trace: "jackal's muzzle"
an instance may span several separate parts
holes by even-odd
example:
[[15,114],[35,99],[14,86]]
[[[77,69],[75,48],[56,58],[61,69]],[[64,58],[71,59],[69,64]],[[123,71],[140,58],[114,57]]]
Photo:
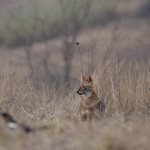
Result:
[[77,91],[77,94],[81,95],[85,93],[83,92],[81,92],[80,89]]
[[92,92],[92,88],[89,86],[83,86],[82,88],[81,86],[77,92],[80,96],[81,95],[91,96]]

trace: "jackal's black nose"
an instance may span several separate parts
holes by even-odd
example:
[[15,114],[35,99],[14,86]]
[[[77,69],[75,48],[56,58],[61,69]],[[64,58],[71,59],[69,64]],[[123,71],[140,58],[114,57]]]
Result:
[[77,94],[82,95],[84,93],[80,93],[82,92],[78,90],[77,93]]

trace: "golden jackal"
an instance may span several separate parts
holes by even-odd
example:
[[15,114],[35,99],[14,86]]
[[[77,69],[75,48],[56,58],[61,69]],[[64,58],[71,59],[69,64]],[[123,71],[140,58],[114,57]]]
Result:
[[105,110],[105,106],[103,102],[98,98],[97,92],[97,88],[95,84],[94,84],[92,79],[91,76],[82,76],[81,79],[81,85],[78,91],[77,92],[78,94],[82,96],[81,104],[80,105],[79,109],[80,117],[82,121],[90,120],[90,121],[94,119],[94,120],[98,120],[102,114]]

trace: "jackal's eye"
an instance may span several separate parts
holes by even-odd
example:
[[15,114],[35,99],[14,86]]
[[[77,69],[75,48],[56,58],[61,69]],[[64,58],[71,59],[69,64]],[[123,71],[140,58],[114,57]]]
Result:
[[91,91],[93,89],[89,86],[86,86],[85,90],[86,88],[86,90]]
[[86,86],[83,86],[84,89],[88,89],[90,87]]
[[88,86],[83,86],[84,89],[88,88],[86,87]]

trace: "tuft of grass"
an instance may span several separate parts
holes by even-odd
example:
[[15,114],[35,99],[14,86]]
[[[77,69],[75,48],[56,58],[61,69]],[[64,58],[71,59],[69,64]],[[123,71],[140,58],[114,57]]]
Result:
[[34,83],[37,82],[30,78],[29,70],[21,68],[14,68],[12,64],[2,63],[0,65],[1,70],[0,71],[0,111],[6,111],[12,114],[17,121],[26,123],[31,126],[40,126],[44,124],[49,125],[49,129],[44,131],[40,131],[33,134],[26,134],[19,129],[14,130],[10,130],[6,128],[4,120],[0,119],[0,149],[9,150],[11,146],[11,150],[22,149],[34,149],[39,150],[60,149],[64,150],[69,149],[89,150],[93,149],[98,150],[100,149],[105,150],[131,150],[135,149],[139,150],[144,149],[149,149],[150,127],[150,113],[149,109],[150,105],[149,99],[150,93],[149,75],[150,75],[149,67],[150,63],[140,63],[136,61],[131,64],[123,61],[116,61],[115,63],[111,56],[102,64],[99,67],[92,76],[94,81],[98,87],[99,97],[105,101],[106,105],[106,112],[104,117],[100,121],[89,123],[90,122],[81,123],[78,118],[77,112],[79,107],[80,101],[79,97],[76,94],[77,83],[73,82],[71,87],[64,86],[63,88],[56,87],[54,85],[48,85],[44,83]]

